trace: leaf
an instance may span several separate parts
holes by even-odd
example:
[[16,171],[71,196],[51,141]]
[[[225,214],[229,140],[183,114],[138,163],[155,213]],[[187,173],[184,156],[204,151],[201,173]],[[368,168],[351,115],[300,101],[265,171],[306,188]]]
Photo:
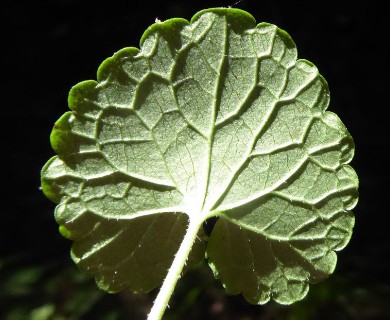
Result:
[[150,26],[141,38],[141,49],[125,48],[103,62],[98,71],[97,81],[85,81],[73,87],[69,95],[69,111],[57,121],[51,135],[51,143],[57,154],[42,169],[42,188],[47,197],[59,203],[55,213],[62,234],[73,241],[72,257],[81,268],[94,274],[100,287],[112,292],[128,289],[138,292],[149,291],[161,284],[186,233],[187,225],[196,219],[200,224],[213,216],[219,217],[207,244],[201,230],[191,252],[190,265],[198,263],[206,254],[213,271],[231,294],[242,293],[250,303],[263,304],[271,298],[282,304],[289,304],[303,298],[308,290],[308,284],[320,281],[334,271],[337,252],[349,242],[355,219],[350,211],[357,203],[358,178],[349,164],[355,152],[352,138],[338,117],[326,109],[329,103],[329,90],[326,82],[313,64],[305,60],[298,60],[295,44],[286,32],[268,23],[256,24],[251,14],[237,9],[207,9],[196,14],[190,22],[183,19],[173,19]]

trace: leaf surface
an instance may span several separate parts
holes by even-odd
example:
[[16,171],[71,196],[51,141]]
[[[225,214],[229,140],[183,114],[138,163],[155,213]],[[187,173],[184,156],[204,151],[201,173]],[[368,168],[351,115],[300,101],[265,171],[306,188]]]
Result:
[[98,81],[85,81],[72,88],[69,95],[70,111],[57,121],[51,136],[51,143],[57,155],[48,162],[42,171],[42,189],[49,198],[57,202],[56,218],[64,235],[74,241],[72,256],[78,265],[96,276],[99,286],[108,291],[118,291],[128,288],[138,292],[148,291],[161,284],[185,233],[188,221],[200,216],[203,221],[212,216],[220,217],[212,232],[206,250],[201,229],[190,258],[190,264],[195,264],[207,255],[210,265],[229,292],[236,294],[241,292],[250,303],[266,303],[271,297],[280,303],[288,304],[303,298],[307,294],[309,282],[318,282],[334,271],[337,252],[349,242],[354,222],[351,210],[357,203],[358,178],[349,164],[354,154],[354,141],[336,114],[326,111],[329,103],[329,90],[326,82],[313,64],[305,60],[298,60],[295,44],[287,33],[273,25],[265,23],[256,24],[252,16],[238,9],[208,9],[196,14],[190,22],[183,19],[173,19],[152,25],[141,38],[141,49],[125,48],[103,62],[98,71]]

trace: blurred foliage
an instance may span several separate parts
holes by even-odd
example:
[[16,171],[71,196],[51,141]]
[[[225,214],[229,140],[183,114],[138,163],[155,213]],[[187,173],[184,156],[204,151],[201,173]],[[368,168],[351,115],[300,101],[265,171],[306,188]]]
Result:
[[[269,303],[263,306],[250,305],[240,296],[228,296],[217,280],[214,279],[208,267],[204,264],[182,278],[177,287],[164,320],[194,319],[237,320],[257,320],[284,319],[289,320],[354,319],[359,320],[390,319],[390,313],[386,305],[390,299],[390,283],[372,284],[363,280],[357,275],[336,273],[327,280],[317,285],[313,285],[306,299],[291,306],[282,306],[275,303]],[[69,259],[62,261],[46,259],[38,260],[25,255],[0,259],[0,319],[9,320],[47,320],[58,320],[99,319],[110,320],[129,319],[134,320],[145,319],[157,291],[144,295],[135,295],[126,291],[112,295],[99,290],[91,278],[77,269]]]
[[146,296],[138,296],[127,293],[111,295],[99,290],[92,279],[84,273],[80,272],[70,260],[61,265],[58,261],[42,261],[38,263],[33,259],[25,256],[2,259],[0,263],[0,319],[11,320],[43,320],[47,319],[58,320],[99,319],[109,320],[122,319],[144,319],[149,307],[148,305],[152,301]]

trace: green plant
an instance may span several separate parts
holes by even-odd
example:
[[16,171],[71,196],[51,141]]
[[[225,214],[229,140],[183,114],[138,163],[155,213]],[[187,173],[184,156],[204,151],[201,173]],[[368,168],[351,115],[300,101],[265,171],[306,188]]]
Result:
[[[183,19],[173,19],[153,24],[142,36],[139,49],[125,48],[103,62],[98,71],[97,81],[85,81],[73,87],[69,95],[69,111],[55,123],[50,142],[57,155],[48,161],[42,171],[42,189],[47,197],[58,203],[55,213],[62,234],[73,241],[72,257],[79,267],[94,275],[99,287],[109,292],[116,292],[127,289],[137,292],[147,292],[163,284],[148,319],[161,319],[182,270],[203,261],[205,254],[215,275],[232,295],[240,293],[251,303],[263,304],[272,299],[283,304],[291,304],[307,295],[309,285],[327,277],[336,267],[336,252],[346,246],[350,238],[354,222],[351,210],[357,203],[358,177],[349,165],[354,153],[353,139],[337,116],[325,110],[330,102],[327,83],[313,64],[305,60],[298,60],[295,44],[286,32],[268,23],[256,24],[254,18],[247,12],[237,9],[220,8],[200,11],[189,22]],[[204,234],[202,224],[213,216],[218,218],[209,237]]]

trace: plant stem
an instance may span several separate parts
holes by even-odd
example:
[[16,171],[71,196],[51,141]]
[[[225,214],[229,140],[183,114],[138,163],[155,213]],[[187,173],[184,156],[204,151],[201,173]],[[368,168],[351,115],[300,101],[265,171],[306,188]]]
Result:
[[192,247],[201,226],[204,220],[200,218],[200,215],[192,215],[189,220],[189,224],[186,233],[180,246],[175,256],[171,266],[168,271],[167,275],[159,292],[147,319],[150,320],[161,320],[164,313],[171,297],[178,280],[181,276],[182,271],[187,260]]

